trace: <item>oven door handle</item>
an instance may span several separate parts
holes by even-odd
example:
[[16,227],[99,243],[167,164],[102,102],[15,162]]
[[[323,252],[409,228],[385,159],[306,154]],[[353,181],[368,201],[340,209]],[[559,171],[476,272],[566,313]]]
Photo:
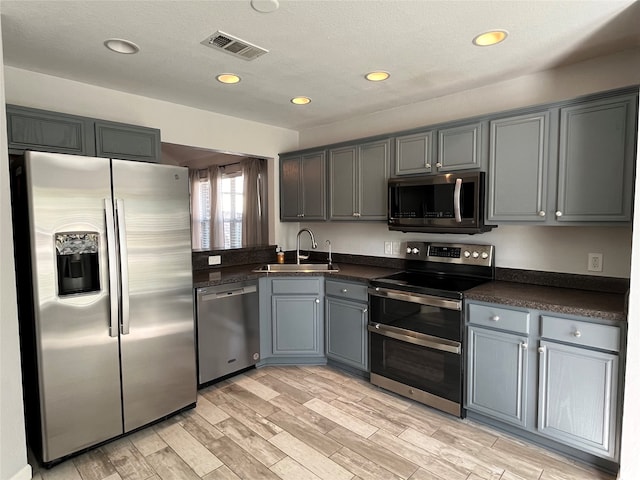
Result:
[[369,288],[368,291],[369,295],[392,299],[402,301],[452,310],[461,311],[462,309],[462,301],[447,299],[439,297],[403,291],[391,290],[379,287]]
[[424,334],[410,331],[378,323],[368,324],[368,331],[377,334],[398,340],[433,349],[461,355],[461,343]]

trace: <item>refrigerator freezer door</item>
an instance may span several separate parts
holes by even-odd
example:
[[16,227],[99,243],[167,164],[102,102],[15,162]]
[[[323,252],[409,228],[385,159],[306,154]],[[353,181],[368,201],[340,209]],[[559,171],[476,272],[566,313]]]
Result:
[[120,240],[121,262],[129,277],[123,279],[122,303],[128,303],[129,310],[121,329],[121,348],[123,403],[125,431],[130,431],[196,402],[196,375],[189,202],[188,183],[188,170],[182,167],[112,160],[113,193],[117,209],[116,214]]
[[[109,296],[110,287],[106,243],[105,216],[105,198],[111,199],[109,159],[34,152],[27,152],[25,157],[30,225],[35,333],[43,462],[51,461],[123,433],[120,391],[120,374],[118,354],[118,338],[109,336]],[[70,293],[65,295],[58,278],[58,270],[66,281],[91,282],[91,287],[77,288],[81,293]],[[83,278],[95,264],[95,258],[89,262],[79,261],[83,254],[94,249],[97,237],[97,292],[94,278]],[[59,258],[67,247],[76,254],[76,263],[61,262]],[[86,245],[80,248],[67,245],[75,243],[73,232],[79,232],[77,238],[86,240]]]

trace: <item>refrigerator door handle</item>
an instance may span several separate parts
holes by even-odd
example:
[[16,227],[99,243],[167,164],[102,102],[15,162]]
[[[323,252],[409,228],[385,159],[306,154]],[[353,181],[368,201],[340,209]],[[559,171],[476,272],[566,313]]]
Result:
[[109,336],[114,337],[118,337],[118,285],[116,241],[115,230],[115,225],[113,207],[111,198],[104,198],[105,218],[106,227],[109,280],[110,313],[109,318]]
[[124,201],[121,199],[116,199],[116,218],[118,230],[118,239],[120,258],[121,299],[121,334],[125,335],[129,334],[130,325],[129,304],[129,289],[128,266],[128,256],[125,224]]

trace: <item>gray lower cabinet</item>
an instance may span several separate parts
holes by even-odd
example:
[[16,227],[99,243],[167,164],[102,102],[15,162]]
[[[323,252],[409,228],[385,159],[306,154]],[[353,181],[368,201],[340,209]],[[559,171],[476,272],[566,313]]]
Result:
[[579,452],[613,462],[617,461],[619,453],[617,446],[620,424],[618,405],[620,386],[619,358],[621,351],[621,327],[601,319],[567,316],[471,301],[467,303],[467,371],[465,405],[470,417],[516,428],[511,431],[543,442],[571,453]]
[[160,144],[160,130],[151,128],[119,123],[12,105],[7,105],[7,118],[8,140],[10,153],[21,153],[27,150],[43,151],[149,162],[159,162],[161,158]]
[[387,181],[389,177],[391,143],[389,139],[359,145],[349,146],[329,150],[330,192],[330,220],[387,220]]
[[267,363],[324,363],[324,330],[323,277],[277,277],[261,279],[261,304],[263,309],[268,305],[268,315],[261,319],[261,355]]
[[325,302],[325,326],[326,354],[327,358],[354,368],[364,372],[368,371],[368,340],[367,327],[368,319],[367,288],[366,284],[332,280],[327,279],[325,286],[326,297]]
[[298,222],[304,220],[311,221],[326,220],[326,157],[325,151],[310,152],[302,155],[280,157],[280,217],[282,221],[294,221]]
[[553,107],[535,112],[495,119],[490,122],[490,145],[487,199],[487,221],[501,223],[538,223],[548,225],[630,222],[631,216],[636,137],[637,95],[631,94],[595,100],[562,107]]

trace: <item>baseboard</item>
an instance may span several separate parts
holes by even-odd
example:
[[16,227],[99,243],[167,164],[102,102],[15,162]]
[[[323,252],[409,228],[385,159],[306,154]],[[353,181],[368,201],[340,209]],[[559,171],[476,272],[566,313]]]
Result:
[[13,476],[8,480],[31,480],[32,476],[32,470],[31,465],[27,464],[19,471]]

